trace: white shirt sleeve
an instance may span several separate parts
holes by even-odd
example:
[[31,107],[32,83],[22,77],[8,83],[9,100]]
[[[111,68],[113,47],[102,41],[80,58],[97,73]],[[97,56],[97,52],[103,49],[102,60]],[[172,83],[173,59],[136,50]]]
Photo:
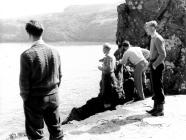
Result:
[[125,64],[127,63],[129,58],[128,51],[126,51],[123,55],[122,60],[121,58],[120,63],[124,65]]
[[141,49],[141,50],[143,54],[143,56],[146,58],[144,59],[149,59],[150,55],[150,51],[146,49],[142,48]]

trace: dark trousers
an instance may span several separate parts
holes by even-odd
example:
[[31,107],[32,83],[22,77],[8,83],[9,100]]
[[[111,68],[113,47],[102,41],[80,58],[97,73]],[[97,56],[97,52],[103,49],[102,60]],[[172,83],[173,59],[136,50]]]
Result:
[[58,108],[59,106],[59,102],[57,94],[53,94],[51,95],[45,96],[29,97],[27,101],[24,104],[25,121],[26,133],[28,137],[29,140],[43,140],[44,138],[43,127],[44,129],[44,122],[46,123],[48,130],[50,134],[50,140],[62,140],[63,138],[63,132],[61,128],[60,117]]
[[102,74],[101,87],[101,96],[103,97],[104,101],[104,103],[110,103],[114,102],[114,90],[116,87],[116,80],[115,75],[112,71],[112,73]]
[[163,73],[164,67],[165,67],[163,63],[158,66],[155,70],[152,67],[152,63],[151,61],[150,70],[150,74],[151,78],[150,79],[151,83],[151,87],[153,95],[152,99],[153,99],[155,103],[159,104],[163,104],[165,103],[165,99],[163,85]]

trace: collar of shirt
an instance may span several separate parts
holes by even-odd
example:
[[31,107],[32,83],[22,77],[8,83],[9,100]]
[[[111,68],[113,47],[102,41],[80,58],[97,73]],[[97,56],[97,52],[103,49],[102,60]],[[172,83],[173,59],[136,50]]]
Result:
[[157,32],[155,31],[151,36],[151,38],[155,38],[157,36]]
[[41,39],[38,40],[32,43],[34,44],[31,46],[36,46],[40,44],[45,44],[45,42]]

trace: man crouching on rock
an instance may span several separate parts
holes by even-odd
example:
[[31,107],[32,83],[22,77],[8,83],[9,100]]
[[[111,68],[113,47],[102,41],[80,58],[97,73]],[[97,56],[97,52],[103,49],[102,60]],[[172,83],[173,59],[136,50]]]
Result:
[[135,100],[144,100],[145,98],[143,87],[143,84],[145,80],[145,72],[147,68],[148,64],[148,62],[144,56],[143,53],[144,52],[148,54],[149,54],[149,51],[145,49],[138,47],[134,47],[130,45],[129,41],[125,41],[123,44],[125,51],[122,58],[118,62],[119,64],[126,65],[128,62],[133,64],[135,66],[134,73],[134,80],[137,91],[137,96]]

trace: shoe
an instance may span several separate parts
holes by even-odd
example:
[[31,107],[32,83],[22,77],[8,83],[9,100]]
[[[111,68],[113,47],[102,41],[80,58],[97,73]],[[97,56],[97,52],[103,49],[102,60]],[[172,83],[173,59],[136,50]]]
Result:
[[157,109],[157,103],[154,102],[153,108],[150,110],[146,110],[146,112],[150,114],[154,113]]
[[164,112],[162,111],[155,111],[150,115],[155,116],[164,116]]
[[150,114],[153,116],[164,116],[164,110],[163,112],[164,108],[164,104],[157,104],[156,109],[153,113]]
[[146,110],[147,113],[151,114],[155,112],[157,110],[154,108],[150,110]]

